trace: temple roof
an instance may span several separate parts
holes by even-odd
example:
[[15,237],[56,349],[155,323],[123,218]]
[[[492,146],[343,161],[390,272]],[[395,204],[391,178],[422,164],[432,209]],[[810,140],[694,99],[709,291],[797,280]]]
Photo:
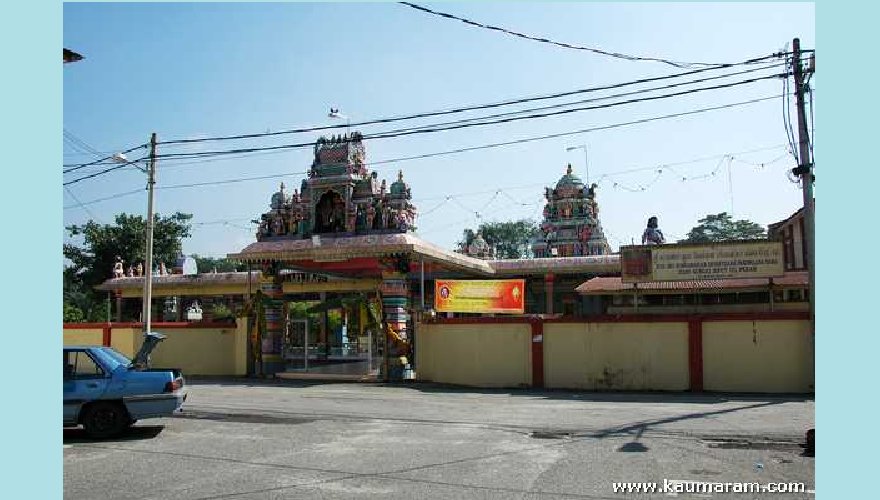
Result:
[[584,184],[582,180],[577,176],[573,172],[570,163],[567,168],[566,174],[562,176],[556,185],[557,189],[564,187],[571,186],[579,188],[583,188]]
[[[770,278],[736,278],[734,279],[725,279],[690,281],[648,282],[638,284],[638,292],[643,293],[683,293],[737,291],[742,291],[746,289],[760,289],[766,291],[770,284]],[[577,292],[583,295],[609,295],[630,294],[636,290],[633,283],[623,283],[621,277],[596,277],[576,287]],[[777,288],[802,288],[808,286],[808,272],[802,271],[787,272],[781,277],[772,278],[772,287]]]
[[293,262],[298,261],[337,262],[364,257],[379,257],[401,253],[412,253],[414,257],[443,264],[449,268],[489,275],[495,271],[483,260],[469,257],[447,250],[406,233],[392,233],[334,237],[330,233],[306,239],[287,239],[258,241],[249,245],[238,253],[229,254],[228,258],[243,261],[272,261]]

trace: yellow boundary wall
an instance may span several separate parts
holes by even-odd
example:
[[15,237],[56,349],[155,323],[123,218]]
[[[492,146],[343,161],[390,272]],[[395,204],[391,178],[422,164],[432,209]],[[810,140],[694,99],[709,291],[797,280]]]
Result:
[[[225,326],[196,327],[184,326],[163,327],[159,326],[152,329],[168,337],[151,353],[152,365],[156,367],[179,368],[187,375],[209,375],[242,376],[247,374],[247,343],[246,318],[239,318],[236,323]],[[142,344],[141,327],[126,324],[122,326],[110,326],[110,346],[127,356],[133,357]],[[65,345],[103,345],[103,328],[80,328],[75,325],[64,328],[63,341]]]
[[708,391],[785,393],[811,393],[810,366],[810,337],[809,320],[757,320],[752,321],[707,321],[703,323],[703,364],[704,389]]
[[530,344],[530,328],[528,324],[465,324],[457,325],[420,323],[416,329],[416,353],[417,375],[420,380],[481,387],[513,387],[530,386],[532,378]]
[[688,354],[688,323],[549,323],[544,325],[544,387],[596,390],[657,390],[680,391],[689,389]]

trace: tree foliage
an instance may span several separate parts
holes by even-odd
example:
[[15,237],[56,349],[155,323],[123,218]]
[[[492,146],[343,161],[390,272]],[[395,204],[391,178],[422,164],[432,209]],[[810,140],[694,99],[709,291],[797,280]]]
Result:
[[[490,245],[495,247],[497,258],[515,259],[531,256],[530,245],[531,240],[539,234],[539,226],[535,221],[528,219],[522,219],[517,221],[489,222],[480,224],[478,231],[482,233],[483,239]],[[470,245],[477,233],[471,229],[465,229],[460,244]]]
[[245,265],[226,258],[222,258],[202,257],[198,255],[191,256],[196,260],[198,272],[203,273],[213,272],[215,269],[218,273],[223,272],[230,272],[245,271]]
[[[146,254],[146,222],[143,216],[122,213],[116,216],[113,224],[100,224],[92,220],[82,225],[70,225],[66,229],[70,237],[81,240],[80,244],[64,243],[63,254],[68,262],[64,269],[64,293],[65,317],[77,318],[74,308],[79,310],[84,318],[91,321],[106,321],[107,315],[106,298],[95,292],[94,287],[113,276],[112,272],[117,256],[123,259],[125,268],[144,262]],[[169,268],[173,266],[182,249],[182,240],[190,236],[190,214],[176,213],[166,217],[155,214],[153,237],[153,260],[156,267],[162,261]]]
[[678,241],[684,243],[704,243],[734,240],[740,240],[763,239],[767,237],[765,227],[745,219],[734,221],[729,213],[723,212],[718,214],[709,214],[698,221],[698,225],[690,230],[686,239]]

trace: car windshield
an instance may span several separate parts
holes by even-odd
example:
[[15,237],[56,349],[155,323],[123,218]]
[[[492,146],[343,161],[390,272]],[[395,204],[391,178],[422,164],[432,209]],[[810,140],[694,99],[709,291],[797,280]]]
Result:
[[108,347],[100,350],[100,354],[107,358],[108,358],[118,365],[126,366],[127,367],[131,365],[131,360],[124,355],[112,348]]

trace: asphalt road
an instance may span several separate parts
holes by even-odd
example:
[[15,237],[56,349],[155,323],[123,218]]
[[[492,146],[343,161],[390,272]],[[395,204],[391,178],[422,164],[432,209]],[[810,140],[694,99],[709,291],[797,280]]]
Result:
[[[552,498],[615,499],[626,498],[814,498],[814,459],[802,455],[803,432],[814,425],[814,402],[810,399],[761,396],[694,396],[679,394],[631,394],[474,390],[427,385],[393,386],[351,384],[202,381],[191,384],[184,412],[177,417],[139,422],[127,435],[110,441],[89,441],[78,428],[64,430],[64,497],[70,499],[195,499],[380,498],[384,499],[447,498],[547,499]],[[662,483],[666,480],[683,484],[690,482],[806,483],[807,492],[795,494],[678,493],[626,494],[613,492],[613,481]]]

